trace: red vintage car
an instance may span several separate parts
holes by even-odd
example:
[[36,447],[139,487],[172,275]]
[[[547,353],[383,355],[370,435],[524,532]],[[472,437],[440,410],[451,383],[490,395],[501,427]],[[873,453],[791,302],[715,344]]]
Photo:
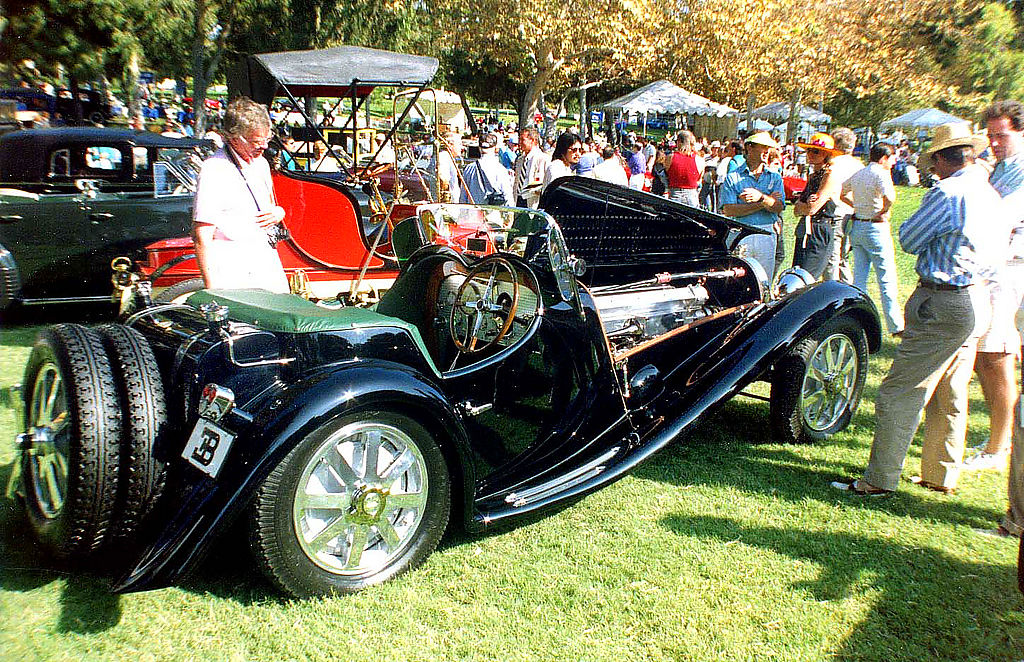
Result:
[[[277,201],[286,211],[285,225],[290,236],[276,246],[294,289],[316,298],[339,297],[350,300],[372,300],[396,278],[399,266],[393,251],[391,232],[395,223],[416,213],[412,206],[385,199],[380,192],[393,191],[395,176],[393,166],[382,168],[374,163],[375,153],[366,161],[348,168],[339,162],[340,172],[326,173],[282,170],[273,174]],[[252,55],[228,76],[232,95],[243,94],[266,105],[282,101],[306,119],[302,142],[318,141],[330,146],[344,145],[347,135],[344,128],[318,127],[299,100],[310,97],[350,100],[349,126],[356,125],[356,116],[372,91],[379,87],[412,88],[407,107],[385,139],[392,142],[397,128],[433,78],[438,66],[437,59],[358,47],[347,46],[321,50]],[[159,291],[157,300],[169,301],[203,286],[190,237],[164,239],[149,246],[146,260],[137,268]],[[400,171],[401,182],[412,200],[423,199],[431,181]]]

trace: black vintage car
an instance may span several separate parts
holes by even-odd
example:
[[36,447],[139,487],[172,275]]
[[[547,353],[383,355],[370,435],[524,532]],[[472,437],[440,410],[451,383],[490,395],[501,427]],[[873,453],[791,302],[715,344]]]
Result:
[[[553,183],[541,201],[546,211],[430,204],[393,231],[403,270],[374,310],[316,304],[298,297],[251,290],[199,291],[182,304],[150,305],[144,288],[132,284],[123,323],[95,328],[63,323],[42,333],[31,353],[24,380],[26,426],[19,438],[20,457],[12,484],[23,497],[29,525],[52,549],[66,556],[124,554],[117,591],[163,587],[191,569],[232,521],[247,517],[255,556],[273,583],[294,596],[358,590],[417,566],[433,551],[453,515],[466,529],[477,530],[563,505],[615,481],[665,446],[681,439],[695,420],[758,380],[771,381],[771,419],[778,437],[794,441],[824,439],[845,427],[859,402],[870,353],[881,345],[877,311],[862,292],[839,282],[805,285],[797,273],[785,275],[774,297],[756,263],[730,253],[729,241],[757,229],[654,196],[589,179],[569,178]],[[479,229],[461,251],[434,241],[476,223]]]
[[46,303],[110,301],[110,260],[121,255],[141,260],[146,254],[145,246],[156,240],[188,234],[191,226],[191,210],[198,165],[203,154],[213,146],[206,141],[165,137],[149,132],[93,127],[85,128],[57,128],[17,131],[0,136],[0,312],[16,302],[26,305]]

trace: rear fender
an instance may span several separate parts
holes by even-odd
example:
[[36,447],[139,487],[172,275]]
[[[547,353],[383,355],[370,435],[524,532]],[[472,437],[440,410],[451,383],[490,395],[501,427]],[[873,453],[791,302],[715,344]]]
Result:
[[244,509],[266,476],[300,440],[331,420],[358,410],[383,408],[412,416],[434,434],[448,461],[454,485],[461,486],[462,496],[454,495],[454,501],[470,512],[474,480],[467,436],[459,415],[433,383],[409,367],[385,361],[367,360],[339,365],[306,376],[300,381],[281,385],[262,398],[256,411],[247,412],[253,416],[252,425],[238,434],[215,481],[179,459],[165,492],[175,501],[167,503],[168,516],[157,525],[133,568],[114,587],[119,592],[146,590],[169,585],[197,564],[219,532],[226,528]]

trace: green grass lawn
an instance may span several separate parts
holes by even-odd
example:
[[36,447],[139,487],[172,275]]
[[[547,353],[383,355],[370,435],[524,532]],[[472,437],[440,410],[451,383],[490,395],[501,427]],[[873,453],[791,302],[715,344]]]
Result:
[[[286,601],[264,582],[247,555],[241,531],[227,537],[193,576],[173,588],[121,596],[109,595],[104,578],[45,568],[22,533],[13,502],[0,500],[0,659],[6,660],[616,660],[1017,660],[1024,657],[1024,602],[1015,587],[1016,544],[975,534],[972,527],[995,527],[1005,508],[1005,473],[964,474],[958,495],[944,496],[906,484],[893,499],[859,501],[830,489],[829,480],[859,475],[868,458],[877,389],[894,353],[888,338],[881,353],[872,357],[864,401],[850,428],[824,445],[789,446],[770,440],[766,403],[740,397],[629,477],[552,516],[515,529],[475,537],[453,531],[420,570],[355,596],[302,601]],[[3,329],[0,351],[0,387],[17,382],[36,327],[16,326]],[[13,457],[14,415],[0,412],[0,478],[6,483]],[[980,443],[987,434],[987,413],[979,390],[972,391],[969,443]],[[900,188],[896,224],[917,206],[922,191]],[[912,260],[900,254],[901,295],[905,300],[914,282]],[[913,446],[905,475],[918,472],[919,446]]]

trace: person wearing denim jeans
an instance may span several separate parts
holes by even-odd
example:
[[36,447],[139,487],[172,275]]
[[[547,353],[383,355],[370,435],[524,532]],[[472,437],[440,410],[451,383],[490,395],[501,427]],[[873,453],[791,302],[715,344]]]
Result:
[[903,333],[904,321],[903,313],[898,302],[897,279],[894,252],[894,244],[889,223],[889,211],[895,199],[895,191],[891,177],[891,167],[895,160],[894,151],[889,144],[879,143],[871,147],[869,165],[851,176],[843,185],[841,199],[855,210],[848,229],[849,240],[854,262],[854,286],[866,292],[871,267],[875,269],[881,295],[883,313],[889,333],[897,336]]

